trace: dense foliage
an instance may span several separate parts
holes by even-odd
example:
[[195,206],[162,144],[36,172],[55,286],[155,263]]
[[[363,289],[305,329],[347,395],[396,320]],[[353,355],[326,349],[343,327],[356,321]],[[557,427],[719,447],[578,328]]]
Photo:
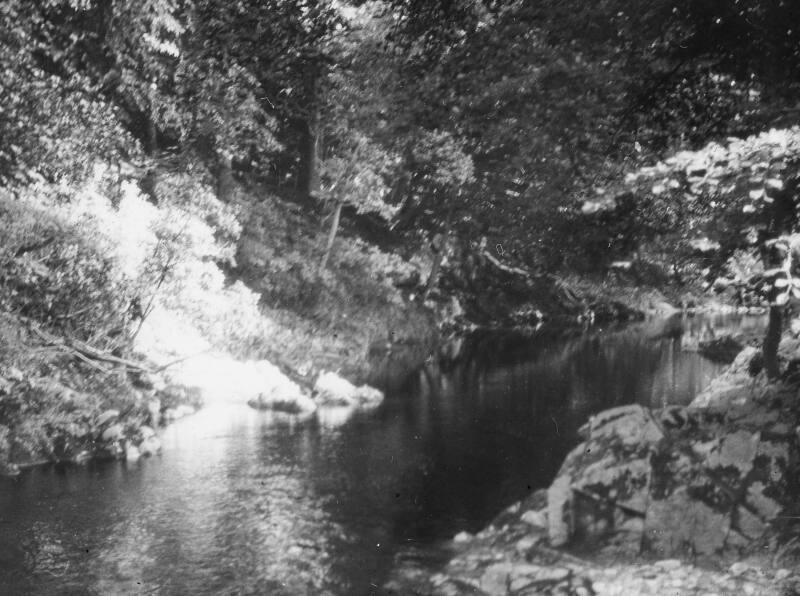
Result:
[[[250,214],[240,191],[245,180],[262,197],[286,196],[319,226],[300,226],[302,238],[292,238],[275,216],[265,218],[264,235],[281,238],[263,248],[259,277],[268,304],[289,305],[291,295],[312,303],[319,283],[332,290],[350,255],[337,240],[342,217],[371,222],[383,230],[384,249],[424,259],[424,297],[448,298],[435,292],[440,271],[461,272],[476,255],[505,272],[603,272],[614,261],[637,259],[662,283],[714,274],[723,265],[697,243],[707,239],[744,258],[748,246],[739,231],[747,229],[772,247],[793,230],[794,183],[772,171],[792,165],[770,159],[765,173],[748,165],[750,157],[726,162],[726,176],[751,182],[747,193],[723,191],[731,182],[704,173],[702,190],[694,174],[668,175],[646,189],[635,183],[620,191],[625,172],[640,172],[638,180],[662,174],[644,169],[662,161],[669,172],[687,168],[687,153],[718,142],[703,151],[738,154],[729,137],[745,138],[795,123],[800,49],[796,5],[792,2],[649,0],[634,7],[628,2],[449,0],[317,1],[195,0],[48,0],[36,3],[8,0],[0,13],[0,178],[6,186],[50,185],[61,200],[80,210],[79,190],[99,167],[114,170],[113,183],[99,192],[109,197],[111,209],[121,209],[120,188],[130,180],[160,209],[157,256],[134,295],[116,299],[137,302],[145,315],[154,289],[167,283],[164,270],[181,268],[179,255],[193,254],[199,262],[223,264],[227,273],[239,273],[237,236]],[[200,255],[192,247],[208,243],[172,220],[176,208],[205,223],[223,252]],[[782,192],[771,210],[739,203],[770,199]],[[785,215],[775,215],[775,205],[788,205]]]

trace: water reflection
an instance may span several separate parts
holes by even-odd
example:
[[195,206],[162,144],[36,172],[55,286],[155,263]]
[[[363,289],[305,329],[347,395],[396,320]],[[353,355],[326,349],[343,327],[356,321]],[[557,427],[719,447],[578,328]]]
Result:
[[412,386],[390,396],[373,412],[327,411],[315,419],[303,422],[236,407],[203,411],[165,431],[163,456],[131,465],[114,463],[77,468],[45,468],[29,471],[16,480],[0,479],[0,594],[368,594],[380,585],[396,553],[412,551],[464,529],[475,531],[509,503],[550,482],[565,452],[575,443],[576,429],[592,411],[637,400],[648,404],[685,403],[721,368],[684,349],[733,327],[762,324],[728,318],[677,321],[652,323],[606,333],[592,332],[564,338],[543,333],[531,338],[491,338],[462,345],[462,360],[452,368],[427,367]]

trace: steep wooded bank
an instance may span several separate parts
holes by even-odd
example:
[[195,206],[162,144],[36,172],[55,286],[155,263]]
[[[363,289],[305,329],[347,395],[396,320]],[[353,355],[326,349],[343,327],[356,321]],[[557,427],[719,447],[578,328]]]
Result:
[[[427,357],[438,333],[478,325],[531,325],[550,315],[590,321],[697,302],[714,289],[732,304],[769,306],[772,320],[762,363],[772,379],[783,373],[775,353],[796,288],[797,131],[798,31],[784,26],[800,17],[793,3],[650,2],[634,11],[622,0],[589,6],[582,2],[362,2],[53,0],[37,3],[9,0],[0,13],[0,141],[2,305],[8,332],[4,334],[2,452],[56,452],[63,436],[78,434],[80,446],[102,438],[109,419],[129,411],[150,423],[168,362],[142,364],[140,345],[158,346],[153,329],[190,329],[196,345],[161,351],[182,362],[194,352],[218,350],[235,359],[270,359],[295,381],[311,385],[322,370],[336,369],[355,381],[388,381]],[[61,386],[100,398],[63,399]]]

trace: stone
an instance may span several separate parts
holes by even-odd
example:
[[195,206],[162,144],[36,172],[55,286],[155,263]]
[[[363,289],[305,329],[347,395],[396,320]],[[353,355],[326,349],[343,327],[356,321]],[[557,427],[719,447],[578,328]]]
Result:
[[713,380],[704,391],[697,395],[690,405],[691,408],[725,407],[744,402],[751,393],[753,388],[753,380],[749,372],[749,365],[751,361],[758,353],[757,348],[747,345],[737,356],[727,370]]
[[287,394],[275,393],[260,393],[256,398],[248,400],[247,404],[251,407],[258,410],[269,410],[291,414],[301,414],[314,413],[317,409],[317,404],[309,397],[301,392],[298,385],[296,393],[294,390]]
[[360,407],[364,408],[377,406],[384,400],[384,395],[381,391],[368,385],[362,385],[356,388],[356,398]]
[[455,535],[452,541],[457,544],[462,544],[471,541],[474,537],[469,532],[463,531]]
[[706,464],[708,468],[716,468],[737,467],[742,477],[752,469],[754,460],[758,450],[760,438],[760,434],[744,430],[740,430],[723,437],[718,448],[712,450],[708,456]]
[[743,562],[735,562],[730,566],[728,571],[732,576],[737,577],[743,575],[750,569],[749,565]]
[[517,593],[524,589],[532,586],[532,584],[541,582],[537,574],[542,568],[532,565],[516,565],[513,570],[508,582],[508,589],[510,593]]
[[736,515],[737,526],[741,534],[749,540],[753,540],[761,536],[766,531],[767,526],[758,516],[753,514],[746,508],[741,506],[737,508],[737,517]]
[[353,405],[356,401],[355,393],[357,388],[348,381],[335,373],[323,371],[319,376],[314,387],[315,397],[318,403],[329,405]]
[[572,496],[571,484],[569,476],[559,476],[551,485],[548,490],[548,506],[547,510],[548,530],[548,536],[552,546],[561,546],[567,543],[571,535],[569,524],[565,517],[568,512]]
[[82,464],[88,462],[92,457],[92,453],[88,450],[82,450],[77,453],[73,455],[70,461],[77,464]]
[[161,401],[155,398],[148,401],[146,405],[149,416],[149,420],[151,425],[156,428],[159,426],[161,419]]
[[361,407],[371,407],[380,404],[383,399],[383,393],[376,389],[367,385],[357,387],[336,373],[323,371],[319,376],[314,387],[315,398],[317,403],[321,405],[355,405]]
[[3,476],[12,477],[20,475],[20,469],[18,465],[11,462],[4,461],[0,461],[0,477]]
[[712,554],[722,548],[730,528],[730,520],[727,515],[717,512],[705,504],[689,497],[686,488],[680,488],[666,499],[651,501],[647,510],[645,522],[648,544],[653,551],[668,554],[683,553],[689,544],[699,554]]
[[628,445],[642,443],[654,443],[663,438],[663,433],[653,421],[652,416],[644,407],[637,405],[629,405],[614,408],[604,411],[590,418],[589,422],[579,429],[580,435],[590,437],[593,441],[612,435],[616,437],[624,444]]
[[480,581],[480,589],[487,594],[491,596],[504,596],[508,593],[508,589],[513,566],[510,562],[504,561],[505,562],[496,563],[487,567],[481,576]]
[[448,576],[441,573],[436,573],[431,578],[431,583],[434,587],[438,587],[444,584],[449,580]]
[[530,510],[522,514],[520,519],[527,524],[537,527],[546,528],[548,527],[547,514],[546,510],[537,511]]
[[142,456],[151,456],[156,454],[161,451],[161,442],[156,436],[152,436],[145,439],[140,443],[138,447],[140,452]]
[[526,553],[532,549],[541,539],[541,536],[529,535],[521,538],[517,541],[514,548],[516,552],[521,553]]
[[125,460],[128,462],[135,462],[139,460],[141,456],[141,452],[136,446],[132,445],[127,445],[125,449]]
[[764,495],[765,484],[758,482],[754,482],[748,489],[747,496],[747,500],[755,509],[761,517],[763,519],[768,521],[774,519],[782,507],[774,500]]
[[[541,567],[533,565],[529,565],[528,568],[536,568],[535,577],[537,581],[557,583],[565,580],[569,578],[572,572],[567,568],[561,567]],[[527,575],[533,575],[533,573],[528,572]],[[517,574],[516,570],[512,573]]]

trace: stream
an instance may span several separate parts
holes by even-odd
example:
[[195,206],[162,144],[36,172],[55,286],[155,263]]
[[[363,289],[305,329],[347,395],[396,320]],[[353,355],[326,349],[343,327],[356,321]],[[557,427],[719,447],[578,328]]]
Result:
[[327,411],[302,424],[239,406],[206,409],[163,430],[163,454],[136,463],[96,462],[81,466],[46,466],[24,471],[18,478],[0,478],[0,594],[276,594],[376,594],[396,560],[403,557],[428,557],[435,568],[437,544],[461,531],[477,532],[506,506],[552,481],[566,452],[577,443],[577,429],[592,412],[634,402],[655,407],[688,403],[724,366],[710,362],[693,351],[698,341],[747,327],[763,328],[763,319],[732,316],[699,316],[669,323],[654,321],[613,329],[492,339],[457,347],[465,356],[449,367],[429,367],[389,394],[381,406],[370,412]]

